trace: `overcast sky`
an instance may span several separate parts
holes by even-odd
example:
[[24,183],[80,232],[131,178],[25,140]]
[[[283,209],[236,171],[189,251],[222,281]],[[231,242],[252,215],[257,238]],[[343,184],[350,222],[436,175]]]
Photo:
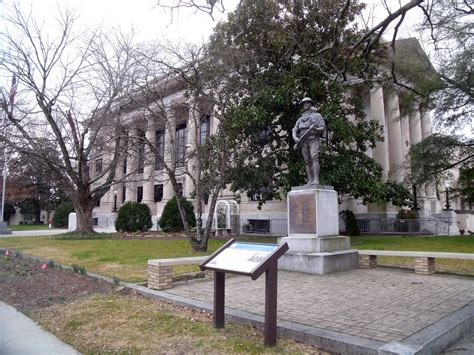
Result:
[[[211,33],[214,26],[218,20],[225,19],[225,14],[216,11],[215,22],[208,15],[196,10],[184,9],[174,12],[173,17],[169,11],[157,6],[157,0],[31,0],[17,0],[21,7],[25,9],[32,8],[35,17],[39,18],[49,16],[55,12],[59,6],[73,8],[80,16],[80,23],[93,27],[102,23],[107,26],[120,26],[123,30],[134,26],[137,30],[137,36],[139,40],[147,40],[165,38],[175,41],[185,40],[195,42],[205,41]],[[367,14],[372,8],[376,9],[373,13],[375,17],[374,22],[379,21],[386,13],[381,0],[367,0],[363,1],[369,4]],[[422,15],[418,10],[414,10],[407,19],[402,35],[406,38],[412,31],[412,24]],[[239,0],[225,0],[226,10],[234,10]],[[399,7],[399,0],[388,1],[394,9]],[[14,0],[0,0],[4,5],[11,4]],[[409,0],[403,0],[403,4]]]

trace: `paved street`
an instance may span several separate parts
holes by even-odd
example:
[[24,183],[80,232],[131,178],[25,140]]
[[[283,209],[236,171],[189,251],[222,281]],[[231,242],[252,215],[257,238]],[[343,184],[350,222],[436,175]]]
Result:
[[[348,272],[342,272],[323,276],[279,271],[278,309],[278,319],[383,342],[399,341],[430,325],[474,300],[474,279],[442,275],[421,276],[405,271],[378,269],[359,269]],[[233,276],[226,280],[226,306],[258,314],[264,315],[264,275],[256,282],[247,277]],[[202,280],[176,286],[166,292],[212,303],[213,301],[213,280]]]
[[59,340],[51,334],[45,331],[33,321],[26,316],[19,312],[14,308],[0,301],[0,354],[5,355],[49,355],[53,354],[70,355],[78,355],[79,353],[70,346]]

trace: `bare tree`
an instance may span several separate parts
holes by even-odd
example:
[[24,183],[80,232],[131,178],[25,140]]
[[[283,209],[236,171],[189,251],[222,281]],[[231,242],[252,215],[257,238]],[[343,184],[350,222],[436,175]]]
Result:
[[[4,44],[0,67],[4,72],[17,77],[19,90],[14,105],[3,89],[1,103],[9,123],[8,134],[1,135],[1,139],[14,149],[48,166],[52,178],[57,179],[74,204],[78,220],[77,231],[83,233],[93,232],[92,211],[97,202],[110,188],[115,183],[117,163],[124,158],[122,121],[114,116],[116,107],[114,103],[130,89],[134,65],[134,52],[133,36],[126,36],[119,31],[83,30],[75,26],[77,18],[71,11],[58,9],[56,16],[43,21],[36,20],[31,12],[27,13],[15,5],[6,16],[7,30],[0,35]],[[43,141],[58,149],[60,160],[53,160],[43,149]],[[54,30],[46,26],[55,23]]]
[[[219,93],[218,80],[210,81],[205,75],[204,51],[204,47],[183,45],[175,46],[168,43],[164,45],[150,45],[142,47],[139,57],[140,69],[137,77],[136,88],[129,98],[129,108],[142,132],[149,128],[153,133],[157,130],[166,131],[166,143],[157,144],[154,137],[141,134],[142,143],[147,147],[146,166],[157,165],[163,172],[160,182],[171,184],[186,234],[194,250],[206,250],[211,231],[215,207],[219,195],[229,181],[229,175],[235,153],[235,140],[231,140],[229,132],[223,132],[227,126],[223,123],[225,109],[223,99],[223,93]],[[195,230],[189,225],[180,189],[180,182],[183,177],[191,181],[189,194],[195,201],[197,208],[197,225]],[[213,120],[219,120],[219,126],[212,136],[201,137],[200,128],[212,114]],[[187,138],[185,145],[176,134],[176,124],[187,123]],[[210,201],[207,220],[204,226],[204,202],[207,198]],[[153,172],[150,176],[145,176],[145,180],[154,178]]]

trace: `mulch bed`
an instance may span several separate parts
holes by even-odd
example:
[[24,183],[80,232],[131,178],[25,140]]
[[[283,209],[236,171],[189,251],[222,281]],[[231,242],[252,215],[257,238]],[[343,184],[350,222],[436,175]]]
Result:
[[118,288],[106,282],[72,272],[49,267],[42,269],[42,263],[36,262],[11,255],[7,256],[0,254],[0,300],[10,305],[23,312],[50,306],[58,303],[67,302],[94,293],[101,293],[110,294],[118,290]]

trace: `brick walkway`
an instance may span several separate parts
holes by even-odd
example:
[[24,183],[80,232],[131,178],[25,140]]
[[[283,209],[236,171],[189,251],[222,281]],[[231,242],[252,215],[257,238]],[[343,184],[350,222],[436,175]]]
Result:
[[[411,272],[379,269],[367,270],[358,269],[348,272],[342,272],[323,276],[279,271],[278,307],[278,319],[384,342],[399,341],[430,325],[474,300],[474,279],[442,275],[420,276]],[[249,277],[231,276],[226,281],[226,307],[233,308],[264,315],[264,274],[258,281],[252,281]],[[177,286],[166,292],[198,300],[213,303],[213,280],[200,280]]]

